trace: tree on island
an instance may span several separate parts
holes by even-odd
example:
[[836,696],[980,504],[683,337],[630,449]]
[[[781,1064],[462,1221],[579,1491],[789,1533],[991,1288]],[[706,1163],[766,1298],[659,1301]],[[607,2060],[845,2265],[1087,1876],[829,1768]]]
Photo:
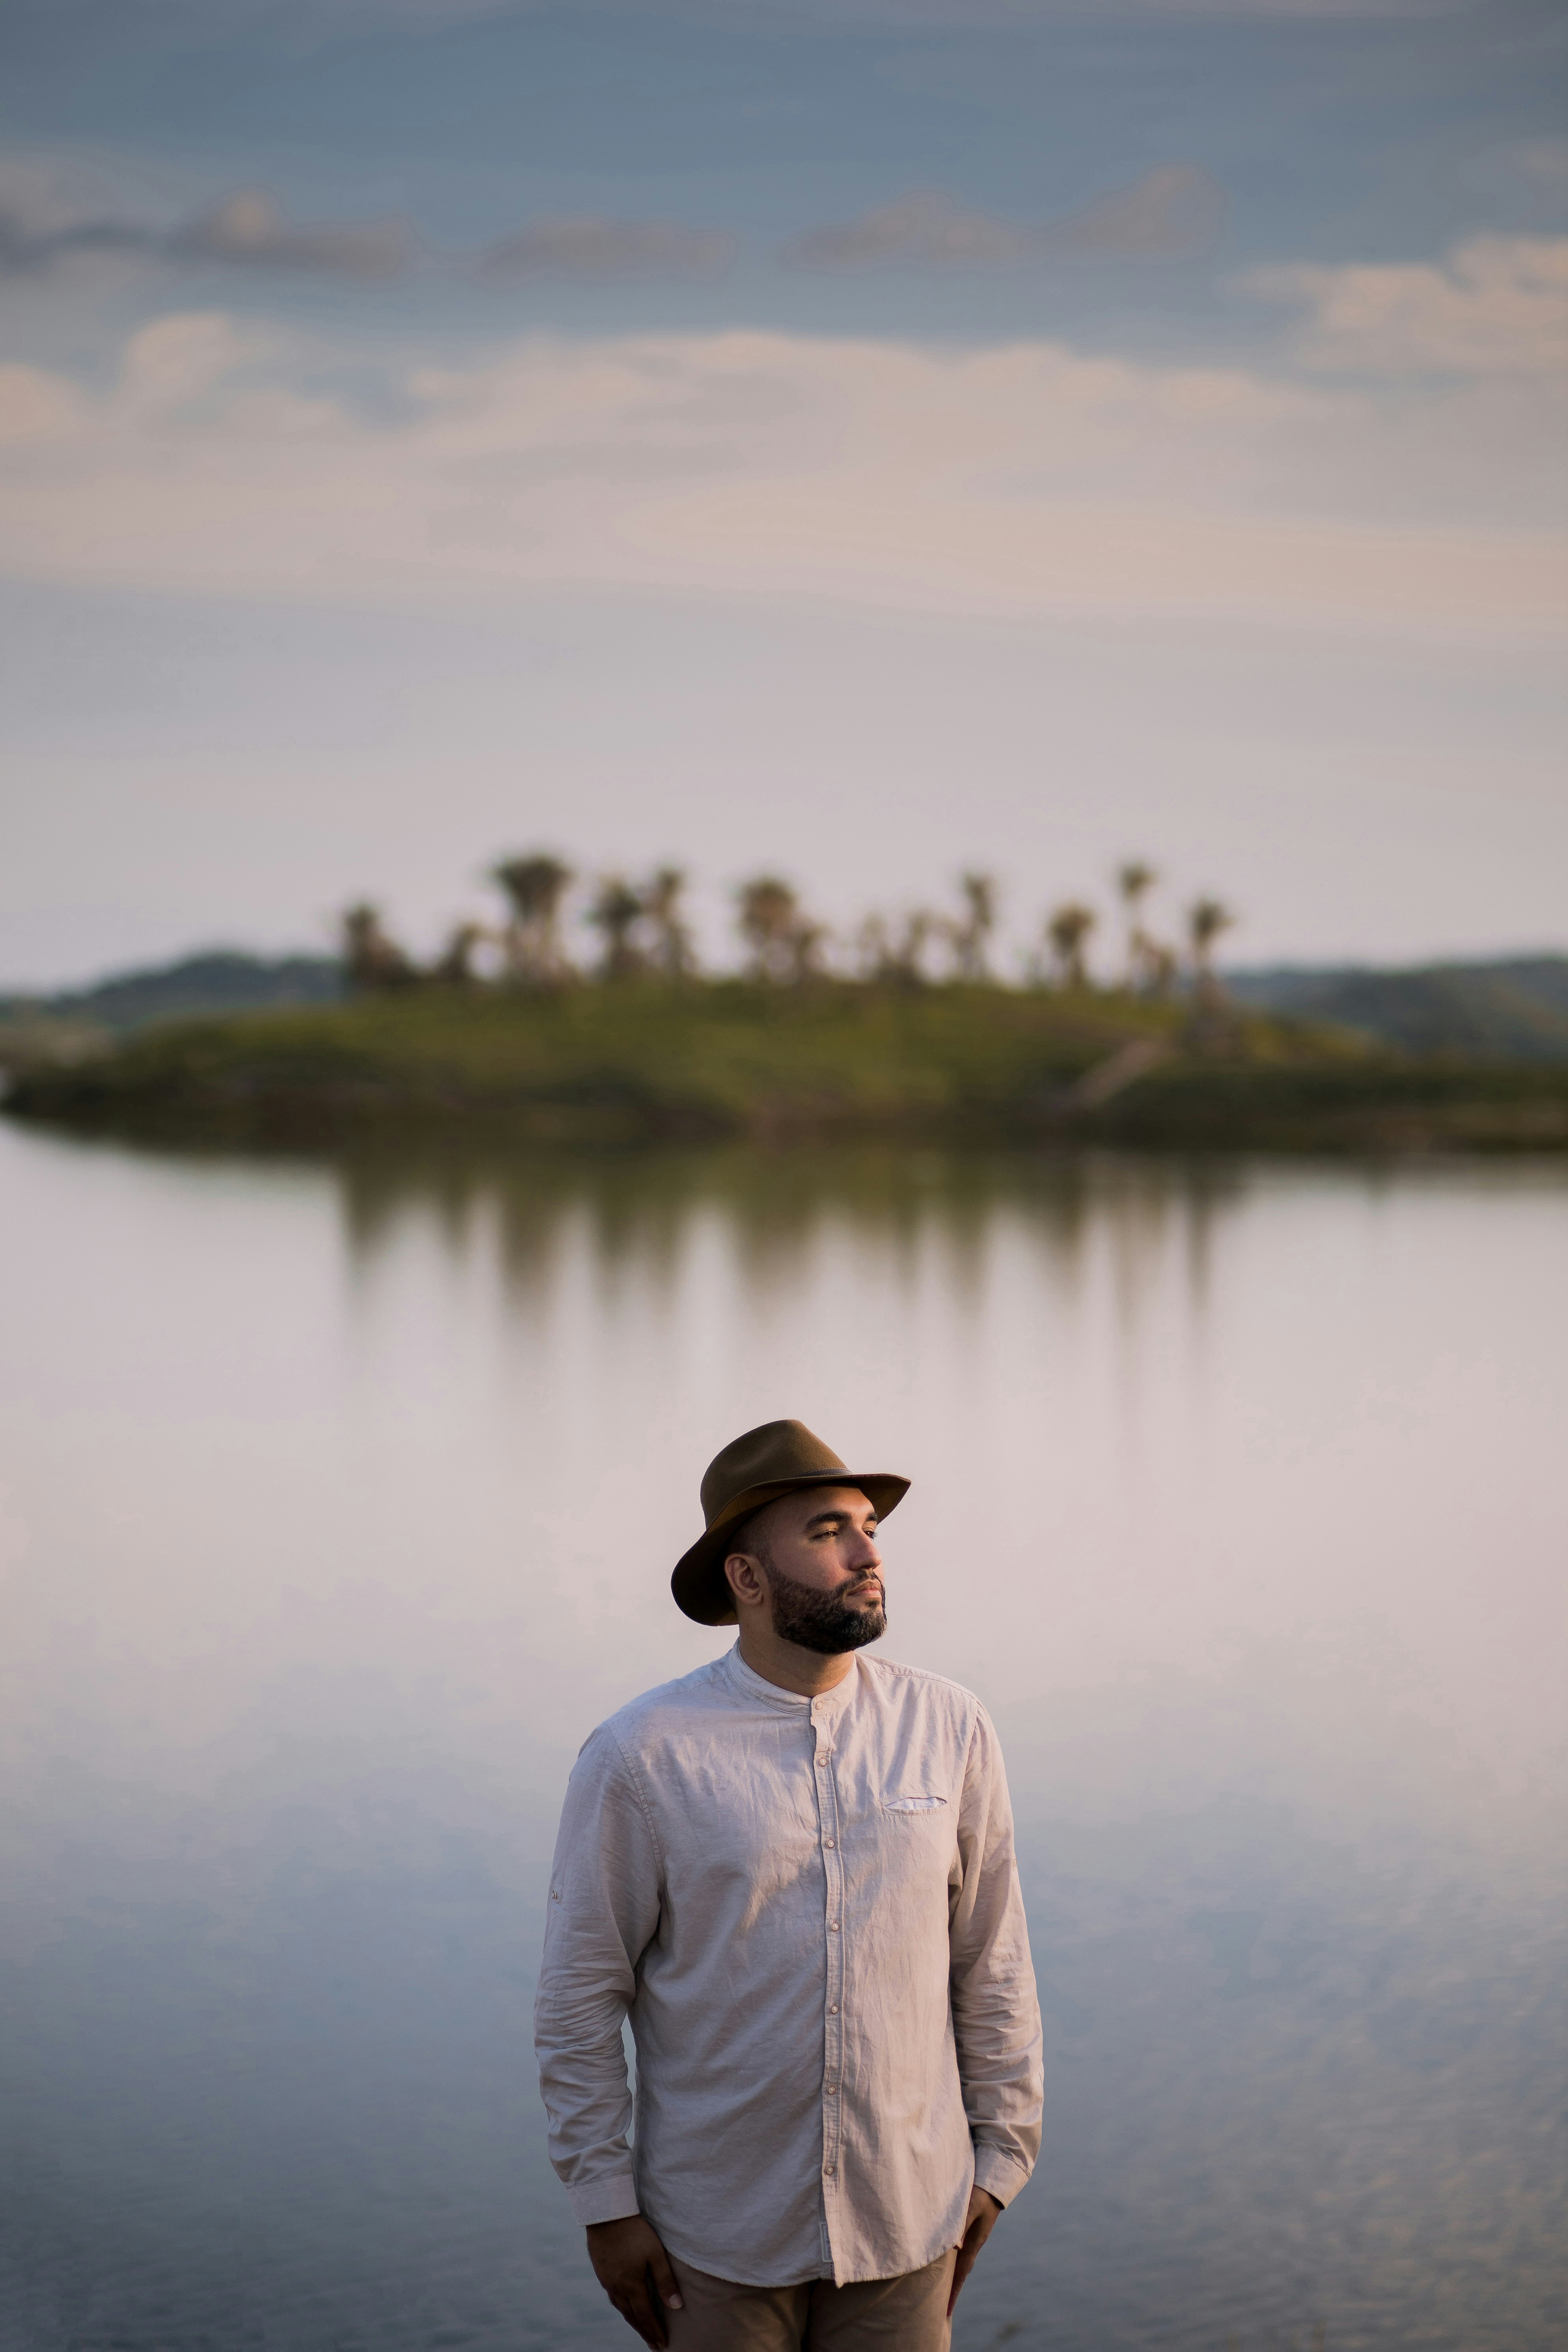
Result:
[[1126,934],[1126,982],[1131,991],[1149,982],[1155,945],[1142,927],[1142,902],[1159,878],[1157,870],[1143,861],[1131,858],[1119,867],[1116,879],[1122,904]]
[[[871,911],[837,954],[827,927],[807,916],[794,886],[773,872],[757,875],[738,887],[737,919],[752,979],[793,987],[829,975],[877,988],[919,988],[939,980],[972,985],[991,981],[990,946],[996,921],[998,889],[993,876],[971,869],[958,876],[962,914],[914,907],[893,920]],[[363,900],[345,910],[341,926],[345,978],[353,992],[405,988],[417,983],[470,990],[495,983],[495,974],[474,966],[481,944],[500,946],[503,984],[550,988],[577,976],[562,940],[562,909],[574,873],[553,855],[537,852],[499,862],[489,872],[509,901],[509,919],[499,932],[471,919],[454,925],[438,957],[421,969],[388,932],[376,905]],[[584,914],[602,943],[594,976],[617,983],[647,974],[678,982],[697,972],[697,955],[682,907],[687,877],[681,868],[665,865],[639,884],[616,872],[602,877]],[[1114,870],[1125,928],[1126,984],[1158,998],[1173,992],[1181,967],[1175,950],[1151,936],[1142,920],[1142,903],[1159,877],[1151,864],[1130,858]],[[1088,950],[1099,919],[1092,906],[1070,899],[1050,911],[1026,968],[1029,985],[1044,985],[1048,970],[1064,992],[1090,988]],[[1202,1013],[1225,1002],[1214,961],[1216,941],[1237,920],[1224,902],[1205,895],[1185,910],[1186,963],[1194,1004]]]
[[571,869],[549,854],[538,854],[502,861],[491,869],[491,877],[508,897],[512,912],[501,937],[509,979],[528,985],[549,985],[561,980],[570,969],[559,938],[560,911],[564,892],[574,878]]
[[964,919],[949,925],[948,933],[958,977],[968,982],[984,982],[990,979],[986,947],[995,922],[997,892],[994,877],[973,870],[960,876],[960,887],[968,905]]
[[419,975],[412,961],[384,928],[379,908],[369,901],[360,901],[346,909],[342,919],[342,958],[349,987],[357,992],[401,988],[414,983]]
[[682,915],[681,903],[687,879],[682,869],[668,866],[658,869],[643,894],[643,908],[656,933],[652,955],[656,967],[667,979],[677,980],[690,976],[697,970],[697,958],[691,933]]
[[646,959],[632,935],[645,910],[644,898],[619,876],[606,877],[586,917],[589,923],[600,932],[605,943],[601,977],[612,981],[631,978],[646,968]]
[[825,927],[806,918],[791,886],[775,876],[761,876],[741,887],[738,926],[752,952],[753,976],[774,982],[797,984],[819,972],[826,937]]
[[1194,982],[1194,993],[1200,1002],[1212,1005],[1219,1001],[1223,993],[1213,965],[1214,949],[1220,936],[1235,925],[1236,916],[1218,899],[1205,896],[1195,901],[1188,911],[1188,932]]
[[475,950],[490,936],[484,925],[467,919],[454,926],[440,957],[431,968],[429,977],[437,984],[463,987],[474,985],[479,978],[472,966]]
[[1087,944],[1098,919],[1093,909],[1077,901],[1060,905],[1047,919],[1047,935],[1052,953],[1057,960],[1062,986],[1068,990],[1080,990],[1088,987]]

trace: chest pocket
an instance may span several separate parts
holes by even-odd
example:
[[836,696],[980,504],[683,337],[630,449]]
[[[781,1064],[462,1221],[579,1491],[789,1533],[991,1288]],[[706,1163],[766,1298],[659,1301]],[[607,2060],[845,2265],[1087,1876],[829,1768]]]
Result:
[[931,1813],[945,1810],[947,1800],[940,1795],[884,1796],[882,1806],[883,1811],[899,1814]]

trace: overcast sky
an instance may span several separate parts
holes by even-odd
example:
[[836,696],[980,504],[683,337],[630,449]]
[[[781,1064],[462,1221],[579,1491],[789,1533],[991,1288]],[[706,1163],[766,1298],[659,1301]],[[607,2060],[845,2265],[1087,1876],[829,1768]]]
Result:
[[710,952],[722,954],[733,882],[779,867],[833,920],[942,898],[966,865],[1001,876],[1016,955],[1054,900],[1098,897],[1130,852],[1163,869],[1166,921],[1200,888],[1237,907],[1237,959],[1415,956],[1568,944],[1568,16],[1556,0],[5,0],[0,8],[0,984],[59,982],[208,942],[321,948],[344,899],[368,892],[420,948],[486,902],[485,868],[499,854],[548,845],[589,876],[673,858],[692,869]]

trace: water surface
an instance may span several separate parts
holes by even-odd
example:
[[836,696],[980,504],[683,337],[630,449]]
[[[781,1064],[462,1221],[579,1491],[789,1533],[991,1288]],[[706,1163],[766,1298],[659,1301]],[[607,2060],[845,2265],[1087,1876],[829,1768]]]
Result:
[[594,2285],[543,2152],[527,2030],[547,1856],[565,1771],[584,1732],[619,1701],[724,1644],[674,1612],[668,1570],[696,1531],[696,1478],[720,1443],[762,1418],[798,1413],[845,1453],[917,1482],[887,1533],[891,1654],[960,1677],[993,1707],[1007,1749],[1047,2036],[1047,2150],[960,2305],[960,2352],[1276,2346],[1543,2352],[1568,2331],[1564,1732],[1568,1183],[1561,1168],[1322,1169],[862,1155],[566,1162],[271,1162],[163,1158],[0,1129],[5,1276],[0,1400],[0,2340],[6,2352],[411,2352],[630,2346]]

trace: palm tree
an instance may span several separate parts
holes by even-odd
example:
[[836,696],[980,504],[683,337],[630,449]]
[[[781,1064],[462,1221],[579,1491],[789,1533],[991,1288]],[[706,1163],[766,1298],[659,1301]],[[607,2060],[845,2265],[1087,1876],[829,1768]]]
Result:
[[476,981],[471,961],[474,950],[489,935],[484,926],[473,921],[464,921],[454,927],[440,958],[431,969],[430,978],[445,985],[469,986]]
[[802,916],[795,924],[789,938],[790,978],[795,983],[800,984],[821,976],[831,936],[828,927]]
[[342,919],[342,959],[351,990],[364,991],[395,988],[410,984],[418,977],[412,961],[383,928],[379,908],[369,902],[358,902],[346,909]]
[[1058,961],[1063,987],[1080,990],[1088,985],[1086,953],[1088,940],[1098,920],[1094,910],[1078,902],[1068,902],[1057,908],[1048,919],[1047,933],[1052,951]]
[[928,977],[923,961],[932,936],[941,936],[954,943],[960,926],[919,907],[905,915],[896,939],[886,918],[878,912],[868,915],[860,925],[856,942],[858,963],[863,978],[876,984],[907,987],[923,984]]
[[943,929],[941,919],[929,909],[916,908],[905,917],[901,935],[891,954],[889,969],[891,976],[905,986],[923,984],[928,977],[923,963],[931,938]]
[[948,927],[959,976],[966,981],[984,982],[988,979],[987,942],[995,922],[996,886],[994,877],[976,872],[967,872],[960,877],[960,887],[967,902],[968,913],[963,922]]
[[618,876],[605,877],[586,919],[602,935],[605,943],[601,976],[611,981],[630,978],[644,968],[644,958],[632,935],[644,912],[644,898]]
[[786,982],[798,976],[795,938],[804,919],[793,887],[777,877],[763,875],[742,886],[739,894],[739,928],[752,951],[753,974],[760,979]]
[[512,915],[501,938],[510,976],[515,981],[534,985],[547,984],[562,977],[569,968],[558,937],[561,900],[574,877],[570,869],[549,854],[539,854],[501,861],[490,872],[510,903]]
[[1142,926],[1142,901],[1159,878],[1157,870],[1141,860],[1126,860],[1118,869],[1117,881],[1122,902],[1127,930],[1127,986],[1134,990],[1149,971],[1149,951],[1152,944]]
[[659,868],[643,892],[643,908],[658,933],[654,957],[658,969],[671,980],[684,977],[695,971],[697,961],[691,933],[680,912],[680,901],[687,879],[681,870],[668,866]]
[[1222,992],[1213,967],[1214,948],[1219,937],[1236,922],[1235,915],[1221,902],[1208,896],[1197,899],[1188,911],[1188,932],[1196,995],[1204,1001],[1213,1003]]

